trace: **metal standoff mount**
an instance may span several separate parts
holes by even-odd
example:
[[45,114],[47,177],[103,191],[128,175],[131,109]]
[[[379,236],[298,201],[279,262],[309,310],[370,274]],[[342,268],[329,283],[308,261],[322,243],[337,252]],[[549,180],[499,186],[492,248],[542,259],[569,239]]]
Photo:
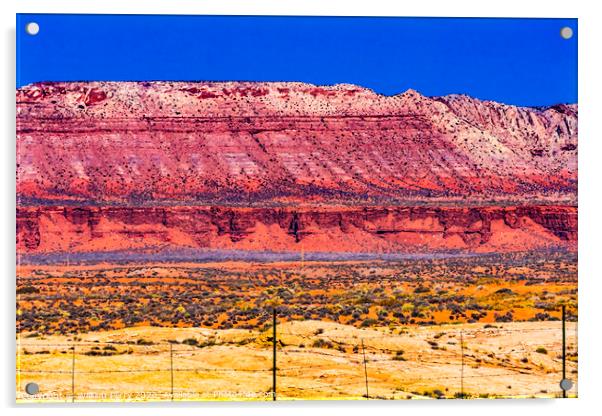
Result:
[[560,387],[563,391],[567,391],[571,389],[573,386],[573,382],[569,379],[565,378],[560,381]]
[[25,392],[30,395],[34,395],[39,393],[39,386],[37,383],[31,382],[25,385]]

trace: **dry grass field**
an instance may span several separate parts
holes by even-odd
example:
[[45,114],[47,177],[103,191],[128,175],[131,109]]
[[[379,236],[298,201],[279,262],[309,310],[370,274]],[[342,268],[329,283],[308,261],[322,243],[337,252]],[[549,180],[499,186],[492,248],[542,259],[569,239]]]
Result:
[[[277,396],[278,400],[299,399],[365,399],[367,379],[369,399],[556,397],[561,393],[558,386],[561,376],[561,322],[527,322],[523,323],[446,325],[359,329],[350,325],[313,321],[283,323],[277,327]],[[221,330],[190,328],[140,327],[85,334],[75,337],[60,335],[30,338],[21,337],[18,358],[21,371],[17,375],[18,400],[23,402],[42,401],[72,401],[75,392],[75,401],[100,400],[114,401],[131,400],[272,400],[272,356],[271,329],[263,332],[237,329]],[[568,377],[577,379],[576,321],[567,326]],[[40,385],[40,395],[31,397],[24,393],[25,384],[33,381]]]
[[[567,377],[577,382],[577,285],[576,258],[571,253],[533,254],[397,261],[286,262],[245,263],[237,262],[185,264],[104,264],[65,266],[19,266],[17,309],[17,401],[272,400],[272,309],[277,310],[277,399],[367,399],[547,397],[558,397],[561,374],[561,304],[567,307]],[[28,396],[23,390],[28,381],[40,384],[40,395]]]

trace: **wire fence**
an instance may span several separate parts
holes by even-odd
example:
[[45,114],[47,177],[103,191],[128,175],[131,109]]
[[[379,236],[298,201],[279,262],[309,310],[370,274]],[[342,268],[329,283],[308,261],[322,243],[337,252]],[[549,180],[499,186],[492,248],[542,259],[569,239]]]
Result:
[[[538,397],[562,397],[565,392],[558,386],[563,377],[577,381],[577,323],[571,322],[567,332],[564,321],[532,326],[450,328],[446,327],[403,329],[398,333],[386,333],[372,329],[356,329],[350,334],[336,328],[311,328],[303,323],[283,322],[261,331],[236,332],[235,338],[210,334],[170,342],[73,340],[69,342],[47,342],[43,339],[20,339],[17,346],[17,399],[24,401],[67,401],[208,400],[265,400],[359,398],[372,399],[433,398]],[[28,382],[40,385],[39,394],[29,395],[24,391]],[[576,384],[567,395],[577,396]]]

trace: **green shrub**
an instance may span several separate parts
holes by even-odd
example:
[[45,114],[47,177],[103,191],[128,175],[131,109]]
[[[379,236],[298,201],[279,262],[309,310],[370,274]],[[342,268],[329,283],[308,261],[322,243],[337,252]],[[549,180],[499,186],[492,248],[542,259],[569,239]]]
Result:
[[375,325],[379,322],[378,321],[372,318],[367,318],[359,325],[362,327],[367,327]]
[[187,338],[182,341],[182,344],[184,344],[192,346],[198,346],[199,343],[197,339],[193,338]]
[[318,339],[313,342],[312,347],[317,348],[333,348],[333,344],[329,341],[322,339]]

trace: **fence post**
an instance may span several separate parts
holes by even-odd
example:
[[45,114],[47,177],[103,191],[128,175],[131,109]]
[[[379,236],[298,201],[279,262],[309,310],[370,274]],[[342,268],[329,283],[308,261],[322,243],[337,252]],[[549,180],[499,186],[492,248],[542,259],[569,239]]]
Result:
[[[562,308],[562,380],[566,380],[566,307],[563,303]],[[567,397],[567,392],[563,387],[562,392],[562,397],[565,398]]]
[[75,343],[73,343],[72,352],[72,363],[71,376],[72,403],[76,402],[75,401],[75,347]]
[[170,341],[169,346],[170,344],[170,378],[171,378],[170,382],[171,390],[171,401],[174,401],[174,378],[173,357],[173,345]]
[[460,334],[461,355],[461,398],[464,399],[464,380],[463,382],[464,374],[464,349],[463,336],[463,332],[461,329]]
[[367,368],[365,351],[364,342],[362,337],[361,342],[362,350],[363,354],[364,372],[365,377],[366,395],[366,399],[369,400],[369,390],[367,372]]
[[276,338],[277,334],[276,329],[276,309],[274,306],[273,311],[273,348],[273,356],[272,379],[272,393],[273,401],[276,401],[276,367],[277,363],[276,350]]

